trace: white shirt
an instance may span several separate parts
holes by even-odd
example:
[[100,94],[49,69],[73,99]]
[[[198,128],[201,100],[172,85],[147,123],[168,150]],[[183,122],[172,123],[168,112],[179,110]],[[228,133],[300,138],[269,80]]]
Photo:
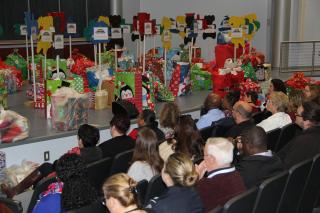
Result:
[[273,130],[277,128],[282,128],[282,127],[291,123],[292,123],[292,121],[289,115],[283,112],[278,112],[276,113],[264,120],[258,124],[256,125],[261,127],[267,132]]
[[158,173],[154,171],[148,163],[141,161],[135,161],[130,167],[128,171],[128,175],[133,179],[138,182],[144,179],[145,179],[148,181],[154,176]]

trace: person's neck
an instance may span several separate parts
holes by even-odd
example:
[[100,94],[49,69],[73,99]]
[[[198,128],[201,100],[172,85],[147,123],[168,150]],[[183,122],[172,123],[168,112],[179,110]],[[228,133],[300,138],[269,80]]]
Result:
[[122,213],[123,211],[123,213],[131,211],[138,208],[137,205],[133,204],[135,205],[131,205],[125,208],[124,207]]
[[208,168],[208,172],[212,172],[212,171],[220,169],[227,168],[231,166],[230,164],[225,164],[221,165],[216,165],[212,166],[209,170]]
[[121,133],[118,133],[120,132],[115,131],[112,136],[114,138],[119,136],[123,136],[125,134]]
[[256,154],[263,153],[269,151],[266,149],[252,149],[248,154],[247,156],[255,155]]
[[244,122],[249,120],[251,119],[245,118],[238,118],[237,120],[237,124],[243,123]]

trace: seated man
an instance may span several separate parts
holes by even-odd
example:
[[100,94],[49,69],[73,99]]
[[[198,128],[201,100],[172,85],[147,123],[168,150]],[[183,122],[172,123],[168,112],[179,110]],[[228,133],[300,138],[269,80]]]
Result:
[[[233,160],[233,144],[224,138],[209,138],[206,143],[204,150],[204,159],[197,168],[199,175],[200,179],[196,186],[196,190],[197,190],[204,204],[206,213],[207,212],[219,206],[223,206],[228,200],[237,195],[245,191],[246,188],[240,175],[231,164]],[[203,177],[205,172],[207,172],[207,176]]]
[[100,144],[99,147],[102,149],[103,157],[113,157],[118,154],[120,153],[134,148],[135,144],[133,139],[130,137],[126,135],[126,133],[130,127],[130,120],[128,116],[126,115],[120,114],[116,114],[112,119],[110,122],[110,130],[112,138]]
[[252,116],[252,108],[249,103],[242,101],[238,101],[233,107],[232,115],[235,121],[236,125],[231,128],[226,134],[225,137],[235,138],[241,134],[242,132],[243,131],[255,125],[254,124],[254,123],[251,116]]
[[235,165],[236,169],[242,177],[247,188],[250,188],[261,183],[264,180],[279,173],[280,172],[284,171],[284,166],[280,158],[272,153],[271,150],[267,150],[267,144],[268,140],[266,132],[260,127],[253,126],[249,129],[244,131],[241,135],[237,141],[237,147],[241,154],[240,160]]
[[278,152],[278,156],[282,159],[284,163],[286,168],[289,168],[294,165],[305,160],[313,157],[320,152],[320,144],[319,140],[320,136],[320,105],[315,102],[308,101],[303,103],[302,105],[298,107],[296,115],[296,123],[304,130],[300,135],[296,136],[284,147]]
[[210,93],[207,97],[204,103],[204,108],[207,113],[201,116],[197,123],[196,124],[198,129],[202,129],[206,127],[209,127],[212,123],[225,117],[224,112],[220,110],[221,104],[221,99],[219,95],[212,93]]

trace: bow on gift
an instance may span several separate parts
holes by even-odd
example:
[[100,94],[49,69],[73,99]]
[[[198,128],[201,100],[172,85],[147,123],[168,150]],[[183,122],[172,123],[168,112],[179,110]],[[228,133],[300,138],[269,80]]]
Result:
[[229,59],[226,59],[224,66],[224,68],[220,68],[219,70],[219,74],[221,75],[225,75],[229,73],[234,74],[232,75],[237,75],[239,71],[240,72],[243,71],[241,67],[241,60],[237,60],[235,63],[231,58],[227,58]]

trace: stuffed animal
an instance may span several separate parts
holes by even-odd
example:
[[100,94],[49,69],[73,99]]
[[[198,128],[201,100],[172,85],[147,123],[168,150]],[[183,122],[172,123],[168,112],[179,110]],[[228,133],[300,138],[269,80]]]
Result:
[[171,47],[171,38],[172,38],[170,30],[171,26],[171,21],[169,17],[163,17],[162,20],[161,26],[163,30],[162,31],[161,36],[161,40],[163,44],[163,48],[166,48],[164,49],[169,50]]
[[[124,46],[124,40],[122,36],[121,21],[121,16],[119,15],[113,15],[109,16],[109,17],[111,28],[111,39],[107,46],[114,48],[116,44],[117,45],[121,48]],[[116,38],[113,37],[113,32],[121,33],[121,38],[118,37]],[[118,35],[120,35],[119,33]]]
[[184,16],[177,16],[176,19],[177,27],[179,31],[179,33],[178,33],[181,38],[184,39],[186,35],[185,31],[186,25],[186,17]]
[[203,39],[205,39],[209,37],[213,39],[217,38],[216,37],[216,33],[215,31],[216,29],[216,25],[212,23],[215,21],[215,16],[213,15],[205,15],[204,18],[203,30],[204,29],[203,35]]
[[[245,21],[244,17],[232,16],[231,16],[229,20],[229,23],[231,27],[231,31],[235,28],[241,29],[242,31],[242,27],[245,25]],[[229,31],[229,36],[231,36],[231,43],[233,43],[237,49],[238,48],[240,44],[243,48],[245,45],[245,40],[243,36],[239,37],[232,37],[232,33],[230,32]]]
[[[46,55],[48,50],[52,45],[52,34],[51,29],[53,26],[53,17],[51,16],[47,16],[43,17],[39,17],[38,20],[38,27],[40,32],[38,36],[37,51],[38,54],[42,51],[44,55]],[[43,39],[44,36],[48,36],[47,37],[51,36],[51,40],[45,41]]]

